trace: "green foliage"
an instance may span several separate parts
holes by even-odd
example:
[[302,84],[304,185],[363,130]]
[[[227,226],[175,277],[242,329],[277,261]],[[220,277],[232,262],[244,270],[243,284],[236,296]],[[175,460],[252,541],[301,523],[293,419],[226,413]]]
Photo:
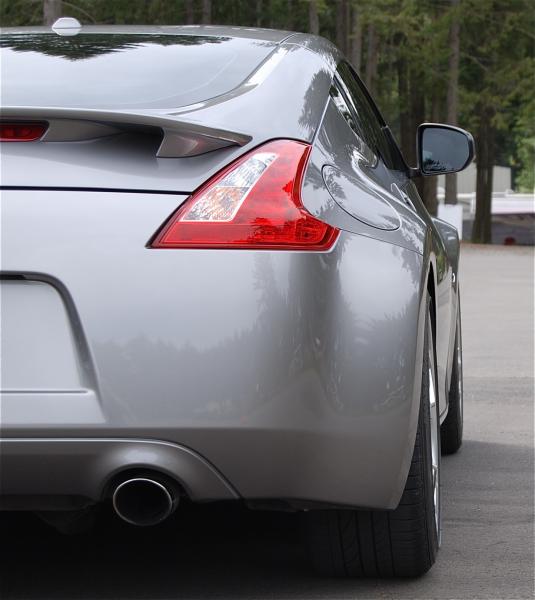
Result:
[[513,134],[513,147],[510,158],[510,163],[513,168],[515,179],[516,187],[519,191],[528,192],[534,192],[535,186],[535,100],[532,92],[530,99],[518,107],[518,115],[514,121]]
[[460,83],[462,102],[462,122],[470,129],[477,130],[482,107],[487,107],[493,116],[492,123],[497,135],[496,162],[512,166],[516,187],[533,190],[534,173],[533,160],[533,139],[535,135],[535,104],[533,100],[535,65],[534,53],[535,29],[535,12],[532,0],[463,0],[462,8],[463,36],[463,58]]
[[[449,0],[315,0],[320,26],[320,34],[334,41],[337,37],[337,11],[343,11],[346,46],[352,49],[357,42],[354,27],[354,15],[358,13],[362,34],[362,52],[361,73],[363,77],[374,58],[367,49],[368,33],[372,27],[377,37],[377,59],[373,76],[373,93],[387,120],[399,135],[401,114],[414,113],[414,93],[421,95],[423,112],[413,118],[445,119],[450,56],[449,35],[452,19],[459,18],[461,25],[461,52],[459,86],[459,125],[477,132],[483,107],[492,113],[492,125],[496,131],[495,160],[512,166],[517,187],[532,190],[534,183],[535,131],[534,74],[535,8],[532,0],[463,0],[456,6]],[[187,0],[63,0],[63,13],[77,18],[84,24],[182,24],[187,22]],[[211,4],[212,23],[269,27],[302,31],[309,30],[309,7],[311,0],[213,0]],[[43,18],[43,0],[0,0],[0,26],[40,25]],[[195,22],[201,22],[202,0],[192,0]],[[409,83],[405,94],[399,80],[405,64]]]

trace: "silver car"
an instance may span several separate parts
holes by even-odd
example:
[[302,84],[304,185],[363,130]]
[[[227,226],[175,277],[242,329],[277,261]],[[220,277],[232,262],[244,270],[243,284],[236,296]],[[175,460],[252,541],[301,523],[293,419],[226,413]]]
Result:
[[321,573],[355,576],[414,576],[430,569],[440,544],[440,452],[456,452],[462,439],[462,364],[458,266],[460,245],[455,227],[428,216],[412,179],[462,170],[474,158],[471,135],[448,125],[424,124],[417,130],[419,165],[408,168],[389,129],[352,67],[329,41],[309,35],[268,30],[213,27],[80,27],[73,19],[61,19],[54,27],[5,30],[2,35],[1,189],[1,509],[34,511],[65,528],[101,502],[109,502],[120,517],[137,526],[161,522],[183,502],[240,501],[253,509],[301,511],[313,563]]

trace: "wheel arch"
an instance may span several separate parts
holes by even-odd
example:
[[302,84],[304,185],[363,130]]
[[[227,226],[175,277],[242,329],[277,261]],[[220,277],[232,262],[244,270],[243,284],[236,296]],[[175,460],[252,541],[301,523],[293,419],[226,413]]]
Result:
[[427,278],[427,292],[429,293],[431,306],[431,322],[433,330],[433,339],[436,340],[436,283],[435,272],[432,261],[429,265],[429,270]]

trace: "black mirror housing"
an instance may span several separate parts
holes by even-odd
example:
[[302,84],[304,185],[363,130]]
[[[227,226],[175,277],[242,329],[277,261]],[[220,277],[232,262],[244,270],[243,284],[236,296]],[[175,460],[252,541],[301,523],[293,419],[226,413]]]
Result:
[[474,139],[470,133],[460,128],[444,124],[424,123],[417,128],[417,149],[418,163],[417,174],[425,176],[439,175],[457,172],[466,168],[473,160],[475,153]]

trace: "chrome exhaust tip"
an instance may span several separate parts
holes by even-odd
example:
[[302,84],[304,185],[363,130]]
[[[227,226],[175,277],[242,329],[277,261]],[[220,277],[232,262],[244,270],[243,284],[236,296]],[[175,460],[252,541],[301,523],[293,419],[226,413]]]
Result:
[[141,477],[125,480],[115,488],[112,497],[113,508],[118,516],[128,523],[139,526],[146,526],[155,525],[163,521],[172,514],[178,505],[179,497],[176,491],[153,479]]

